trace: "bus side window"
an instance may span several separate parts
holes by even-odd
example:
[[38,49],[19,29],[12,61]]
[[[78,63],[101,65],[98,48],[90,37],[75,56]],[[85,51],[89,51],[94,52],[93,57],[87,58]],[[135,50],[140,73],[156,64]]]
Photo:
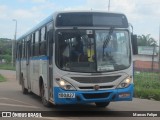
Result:
[[27,56],[27,36],[25,39],[25,59]]
[[34,49],[35,51],[34,47],[35,49],[34,43],[35,45],[34,33],[31,35],[31,55],[33,58],[34,54]]
[[49,49],[49,54],[50,56],[53,52],[53,50],[51,50],[53,45],[52,46],[53,40],[53,30],[52,29],[49,31],[47,31],[47,37],[48,45],[46,46],[50,46],[49,47],[48,51]]
[[18,54],[17,55],[18,59],[21,59],[21,41],[19,41],[17,48],[17,52]]
[[46,55],[46,27],[43,27],[40,31],[41,35],[40,33],[40,40],[41,40],[39,45],[40,47],[39,46],[40,50],[40,55]]
[[20,47],[19,50],[20,48],[19,54],[20,52],[20,58],[22,58],[22,39],[20,43]]
[[46,32],[47,46],[48,50],[47,48],[47,54],[48,56],[52,56],[53,54],[53,49],[52,51],[53,47],[53,44],[52,46],[53,42],[53,22],[51,22],[47,24],[46,29],[47,32]]
[[22,58],[25,58],[25,42],[23,38],[22,43]]
[[29,56],[28,57],[32,56],[31,55],[31,48],[30,50],[31,46],[32,35],[29,35],[27,39],[28,49],[28,54]]
[[47,32],[51,30],[52,28],[53,30],[53,23],[51,22],[47,24]]
[[39,54],[39,31],[36,31],[35,34],[35,42],[34,46],[35,48],[34,52],[34,56],[38,56]]

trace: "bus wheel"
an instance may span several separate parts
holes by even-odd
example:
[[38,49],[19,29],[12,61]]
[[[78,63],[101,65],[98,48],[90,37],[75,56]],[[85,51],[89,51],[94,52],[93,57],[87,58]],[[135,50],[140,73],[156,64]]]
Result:
[[45,93],[44,84],[42,83],[40,90],[41,97],[42,103],[44,106],[49,107],[51,106],[51,103],[45,99]]
[[24,83],[24,79],[22,75],[21,74],[21,78],[22,88],[22,92],[23,94],[27,94],[28,93],[28,89],[26,89]]
[[97,102],[95,103],[97,107],[104,107],[108,106],[110,102]]

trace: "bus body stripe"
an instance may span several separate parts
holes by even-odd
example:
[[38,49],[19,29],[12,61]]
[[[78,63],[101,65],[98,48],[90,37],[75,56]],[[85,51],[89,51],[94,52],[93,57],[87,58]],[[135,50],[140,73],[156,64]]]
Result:
[[[29,60],[49,60],[49,57],[47,56],[40,56],[36,57],[30,57]],[[22,58],[21,60],[17,59],[17,61],[26,61],[28,59],[26,58]]]

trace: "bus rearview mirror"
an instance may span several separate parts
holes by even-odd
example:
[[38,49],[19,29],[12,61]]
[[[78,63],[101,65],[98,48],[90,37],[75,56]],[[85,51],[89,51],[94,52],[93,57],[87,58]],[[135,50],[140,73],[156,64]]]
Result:
[[131,37],[132,48],[133,54],[134,55],[138,54],[138,50],[137,39],[137,35],[132,34]]

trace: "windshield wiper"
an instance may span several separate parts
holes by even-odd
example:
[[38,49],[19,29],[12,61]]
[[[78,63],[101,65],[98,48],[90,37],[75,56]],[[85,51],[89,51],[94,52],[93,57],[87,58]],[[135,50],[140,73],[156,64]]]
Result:
[[104,57],[104,53],[105,51],[104,50],[108,45],[111,39],[111,35],[113,34],[114,27],[111,27],[109,30],[109,32],[107,36],[107,38],[103,43],[103,59]]

